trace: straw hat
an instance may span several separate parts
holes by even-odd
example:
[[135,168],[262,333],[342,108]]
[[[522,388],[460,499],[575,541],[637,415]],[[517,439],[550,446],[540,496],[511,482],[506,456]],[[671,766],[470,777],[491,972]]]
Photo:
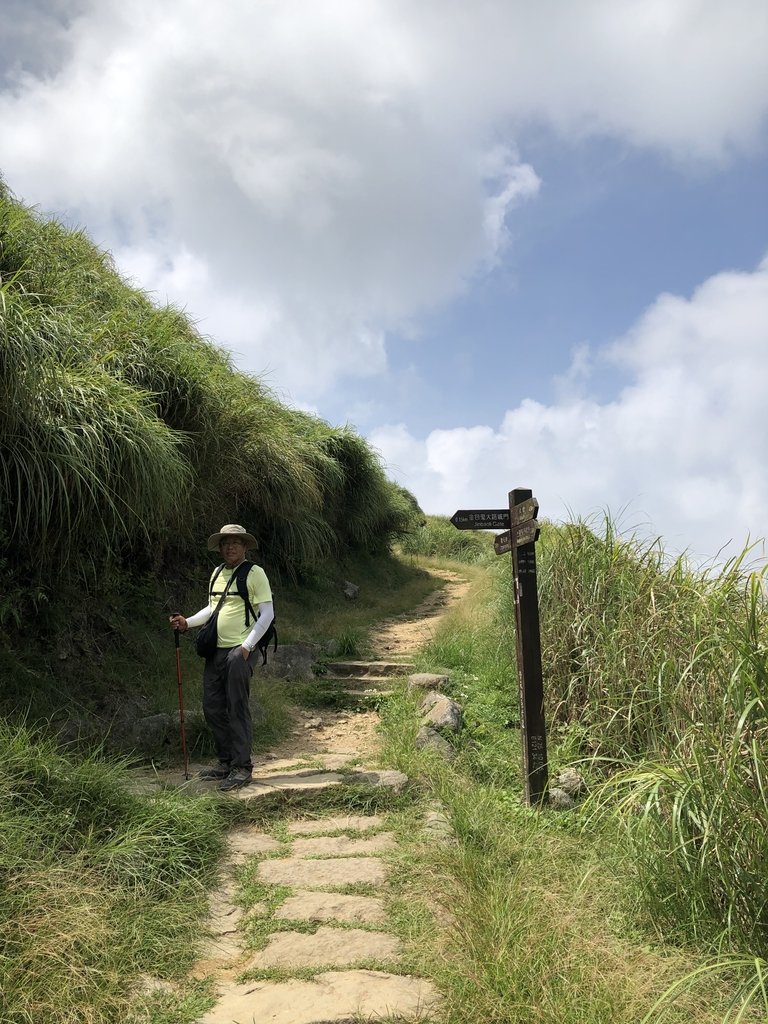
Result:
[[221,540],[226,537],[234,537],[243,541],[247,549],[258,549],[258,543],[256,538],[247,532],[243,526],[235,524],[229,524],[223,526],[219,532],[209,536],[207,544],[208,550],[217,551]]

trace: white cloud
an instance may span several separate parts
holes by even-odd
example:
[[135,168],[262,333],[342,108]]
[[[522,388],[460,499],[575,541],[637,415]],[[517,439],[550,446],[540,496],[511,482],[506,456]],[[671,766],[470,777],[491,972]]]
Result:
[[500,507],[512,486],[530,486],[540,500],[543,515],[556,519],[571,511],[586,516],[606,507],[616,513],[629,508],[627,521],[661,533],[673,551],[689,548],[698,557],[712,557],[731,539],[739,549],[749,536],[764,537],[768,528],[768,476],[765,471],[765,454],[768,449],[768,418],[765,413],[765,382],[768,377],[768,259],[752,273],[725,272],[708,279],[689,299],[663,294],[628,333],[610,349],[592,357],[620,363],[632,378],[616,400],[605,404],[564,394],[559,404],[548,406],[528,400],[506,413],[500,426],[434,431],[423,440],[412,437],[403,427],[386,427],[372,432],[371,441],[382,453],[396,478],[419,496],[426,511],[451,515],[459,507]]
[[14,1],[15,52],[0,45],[2,146],[0,167],[17,193],[46,209],[68,211],[150,289],[187,307],[204,330],[240,353],[244,368],[270,372],[301,401],[313,401],[340,378],[381,373],[386,367],[386,331],[406,328],[424,310],[451,298],[492,265],[509,241],[505,223],[514,205],[536,195],[540,180],[514,149],[518,128],[539,119],[570,137],[606,133],[686,159],[721,159],[735,148],[756,145],[768,104],[768,9],[761,0],[594,0],[571,6],[555,0],[481,0],[471,5],[455,0],[344,0],[214,4],[185,0],[169,6],[144,0],[40,0],[23,6]]

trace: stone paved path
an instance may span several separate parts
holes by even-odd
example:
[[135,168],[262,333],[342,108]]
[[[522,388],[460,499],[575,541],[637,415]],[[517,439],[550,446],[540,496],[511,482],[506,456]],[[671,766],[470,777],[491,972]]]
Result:
[[[401,948],[387,915],[388,854],[396,845],[395,837],[386,831],[384,819],[372,814],[295,819],[287,824],[288,841],[284,843],[252,826],[231,831],[217,889],[210,894],[209,937],[193,973],[195,977],[214,980],[217,1002],[196,1024],[356,1024],[386,1020],[430,1024],[439,1015],[440,995],[430,980],[400,973]],[[350,784],[402,788],[408,781],[400,772],[382,771],[376,766],[376,702],[394,689],[414,666],[384,660],[371,662],[336,662],[319,680],[361,698],[356,712],[300,712],[293,733],[256,765],[253,784],[226,799],[252,801],[282,793],[294,801],[319,789]],[[454,573],[435,572],[446,579],[447,588],[429,598],[415,613],[383,623],[370,639],[385,658],[415,650],[430,636],[445,607],[461,599],[467,584]],[[137,770],[133,776],[133,790],[145,793],[172,786],[193,794],[214,792],[215,787],[196,778],[202,765],[192,764],[188,781],[177,770]],[[261,883],[265,901],[244,911],[237,896],[243,874]],[[248,930],[269,933],[259,949],[249,948]]]
[[[282,843],[252,827],[233,832],[219,887],[211,896],[209,927],[213,935],[195,975],[217,979],[217,1002],[199,1024],[336,1024],[392,1019],[427,1022],[440,999],[430,980],[397,973],[401,943],[388,927],[385,896],[390,867],[380,855],[395,847],[395,836],[383,830],[383,817],[345,815],[288,823],[289,842]],[[280,885],[290,889],[275,908],[260,904],[245,914],[235,901],[234,868],[253,863],[252,877],[268,887]],[[248,952],[243,937],[250,921],[275,925],[262,949]],[[364,883],[372,894],[346,893],[348,887]],[[319,970],[309,981],[304,975],[308,967]],[[279,978],[264,977],[264,972],[279,971]],[[255,981],[236,980],[251,973]]]
[[[386,897],[390,868],[386,858],[397,842],[379,815],[336,815],[287,822],[285,843],[252,826],[231,831],[217,889],[210,895],[209,937],[193,975],[215,981],[216,1004],[197,1024],[340,1024],[389,1020],[430,1022],[441,1000],[432,982],[400,972],[401,945],[389,922]],[[308,731],[299,729],[289,757],[267,755],[254,771],[254,782],[227,799],[253,801],[283,791],[295,800],[320,788],[352,784],[401,789],[409,780],[401,773],[359,764],[362,759],[375,764],[371,742],[362,753],[347,749],[349,733],[327,715],[320,729],[312,728],[310,749],[300,749]],[[389,662],[339,662],[329,667],[331,680],[342,680],[351,692],[391,690],[413,666]],[[189,782],[170,772],[137,772],[133,783],[140,792],[173,785],[193,793],[214,791],[214,787],[195,778],[198,766],[193,765]],[[238,899],[238,880],[244,875],[257,881],[269,895],[245,912]],[[247,939],[249,928],[269,935],[255,950]]]

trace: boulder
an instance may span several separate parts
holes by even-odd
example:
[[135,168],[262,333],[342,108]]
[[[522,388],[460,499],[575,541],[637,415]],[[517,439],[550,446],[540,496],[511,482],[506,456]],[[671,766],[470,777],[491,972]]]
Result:
[[416,748],[432,750],[445,760],[450,761],[454,760],[456,756],[456,752],[454,748],[450,743],[434,729],[424,726],[419,731],[415,739]]
[[431,673],[416,673],[408,676],[408,688],[412,690],[431,691],[437,690],[449,683],[449,677],[446,675]]
[[137,749],[147,753],[158,752],[164,745],[168,745],[176,739],[175,733],[178,729],[178,721],[174,724],[172,717],[165,713],[161,713],[141,718],[134,723],[130,735],[131,744]]
[[356,600],[359,594],[360,587],[349,581],[344,581],[342,584],[342,591],[345,597],[349,600]]
[[425,713],[422,720],[424,725],[437,729],[444,729],[456,733],[462,729],[463,719],[461,706],[450,698],[439,693],[438,699],[433,702],[431,707]]
[[574,806],[574,801],[572,797],[562,789],[555,787],[549,790],[548,797],[549,806],[553,809],[558,810],[563,810],[568,809]]
[[562,790],[571,797],[575,798],[584,794],[586,790],[586,784],[582,776],[574,768],[567,768],[560,772],[557,778],[557,787]]
[[419,711],[423,715],[433,707],[435,703],[442,699],[445,696],[441,693],[436,691],[430,691],[425,694],[419,705]]
[[305,643],[279,645],[276,652],[269,648],[267,665],[256,665],[255,674],[268,678],[268,677],[308,681],[314,678],[313,667],[320,656],[322,650],[319,644]]

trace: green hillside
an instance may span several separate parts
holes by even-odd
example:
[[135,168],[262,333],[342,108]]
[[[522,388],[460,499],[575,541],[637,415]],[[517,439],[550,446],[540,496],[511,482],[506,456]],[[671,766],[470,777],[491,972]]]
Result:
[[[274,584],[314,584],[338,576],[349,559],[386,560],[391,544],[422,518],[414,497],[387,479],[377,454],[351,427],[337,427],[280,403],[259,378],[237,371],[227,353],[199,333],[181,310],[159,305],[120,278],[108,254],[99,250],[82,231],[72,230],[23,206],[0,182],[0,567],[5,582],[0,600],[0,671],[36,696],[41,688],[40,671],[68,689],[68,680],[110,676],[111,669],[95,663],[125,647],[146,650],[141,629],[201,585],[208,572],[203,540],[225,522],[242,522],[260,539],[260,558]],[[54,671],[42,664],[54,646],[62,656]],[[19,659],[34,676],[27,687]]]

